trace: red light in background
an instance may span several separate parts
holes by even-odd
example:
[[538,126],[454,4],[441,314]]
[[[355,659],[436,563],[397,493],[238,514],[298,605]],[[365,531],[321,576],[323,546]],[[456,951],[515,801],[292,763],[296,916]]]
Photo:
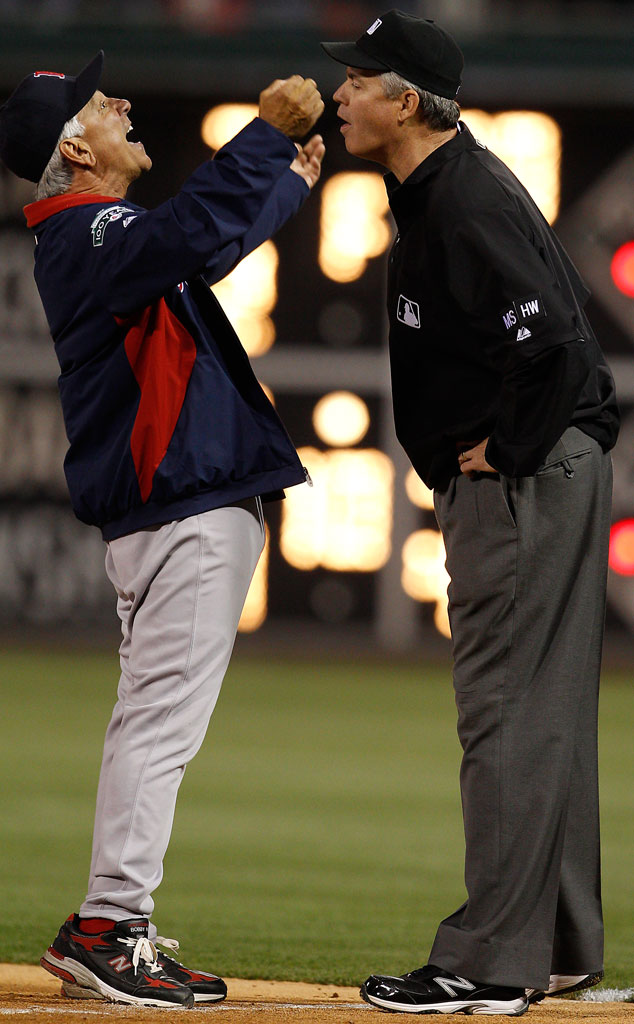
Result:
[[618,573],[627,576],[634,575],[634,519],[630,518],[614,523],[610,533],[609,556],[609,567]]
[[611,262],[611,273],[614,283],[619,290],[629,297],[634,297],[634,241],[629,241],[620,247],[615,253]]

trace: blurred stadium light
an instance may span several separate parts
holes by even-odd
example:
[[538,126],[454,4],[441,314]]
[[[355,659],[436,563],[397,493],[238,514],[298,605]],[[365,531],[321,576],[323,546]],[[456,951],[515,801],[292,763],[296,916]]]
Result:
[[302,487],[290,489],[283,504],[280,537],[280,551],[291,566],[306,571],[319,567],[342,572],[374,572],[382,568],[390,557],[391,543],[394,467],[388,456],[376,449],[343,449],[322,451],[309,447],[299,449],[299,454],[313,481],[313,489]]
[[634,179],[634,147],[626,150],[566,213],[560,226],[560,233],[592,291],[621,327],[632,344],[634,344],[634,305],[628,283],[634,270],[634,241],[634,203],[632,183]]
[[625,243],[618,248],[614,254],[611,264],[611,273],[613,281],[616,286],[622,293],[631,298],[634,298],[634,240]]
[[417,601],[430,602],[435,605],[434,622],[439,632],[448,637],[450,632],[447,610],[447,589],[449,582],[449,577],[445,568],[445,551],[442,537],[438,530],[430,529],[422,529],[411,534],[407,539],[402,550],[402,583],[404,591]]
[[213,150],[217,150],[242,130],[258,113],[258,104],[246,103],[223,103],[213,107],[206,113],[201,124],[201,136],[205,144]]
[[367,433],[370,423],[369,411],[366,404],[359,396],[347,391],[338,391],[324,396],[317,404],[313,412],[313,424],[318,437],[327,444],[338,447],[354,445],[360,442]]
[[609,555],[609,565],[612,570],[622,576],[634,576],[634,518],[629,518],[614,523],[611,529]]
[[392,232],[385,218],[389,208],[385,189],[381,175],[373,172],[340,172],[329,178],[322,189],[319,264],[324,274],[338,283],[347,283],[358,279],[365,270],[369,259],[381,255],[391,242]]
[[554,118],[542,112],[529,110],[523,111],[507,111],[491,114],[475,109],[467,109],[461,114],[474,135],[506,163],[529,191],[549,223],[553,223],[559,213],[560,191],[561,137],[560,126]]
[[212,289],[250,356],[261,356],[274,344],[276,334],[275,327],[271,315],[277,300],[277,272],[279,260],[277,248],[272,241],[268,240],[242,260],[230,274],[217,284],[213,285]]
[[241,633],[251,633],[260,628],[266,619],[268,603],[268,577],[270,542],[270,530],[265,526],[265,544],[254,574],[240,619],[238,628]]
[[433,492],[424,483],[417,474],[413,468],[409,468],[405,480],[405,489],[407,496],[412,503],[422,509],[433,511],[434,507],[433,498]]

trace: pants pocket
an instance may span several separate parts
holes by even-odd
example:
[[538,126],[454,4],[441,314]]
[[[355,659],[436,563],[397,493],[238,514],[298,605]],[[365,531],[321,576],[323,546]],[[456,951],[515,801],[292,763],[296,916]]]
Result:
[[543,466],[538,469],[536,476],[544,476],[552,473],[563,472],[567,478],[573,477],[575,472],[575,468],[581,460],[591,455],[592,449],[590,447],[563,455],[559,454],[551,461],[547,461]]
[[504,504],[514,527],[517,527],[515,497],[515,481],[511,478],[506,477],[500,474],[499,476],[500,490]]

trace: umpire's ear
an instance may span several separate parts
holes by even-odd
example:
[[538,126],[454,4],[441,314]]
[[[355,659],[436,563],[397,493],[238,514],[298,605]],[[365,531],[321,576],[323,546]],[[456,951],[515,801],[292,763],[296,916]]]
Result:
[[416,92],[412,89],[407,89],[396,99],[399,105],[397,113],[397,118],[400,123],[404,123],[416,115],[420,102],[420,98]]

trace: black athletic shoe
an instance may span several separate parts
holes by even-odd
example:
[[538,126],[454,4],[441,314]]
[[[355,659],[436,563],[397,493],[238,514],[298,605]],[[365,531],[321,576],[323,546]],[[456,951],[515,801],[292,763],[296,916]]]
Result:
[[557,997],[578,992],[596,985],[604,978],[604,972],[600,971],[595,973],[578,976],[551,975],[548,990],[526,989],[527,998],[530,1004],[539,1002],[546,997]]
[[[195,1002],[199,1003],[221,1001],[227,996],[227,987],[224,981],[211,973],[189,969],[169,955],[158,949],[157,954],[159,964],[167,975],[190,988],[194,995]],[[162,945],[174,952],[178,952],[179,946],[178,941],[157,936],[154,941],[157,945]]]
[[[219,977],[207,972],[195,971],[186,967],[167,954],[157,949],[157,962],[168,977],[185,985],[193,992],[195,1003],[205,1003],[218,1002],[226,998],[227,990],[225,982]],[[100,999],[104,998],[99,992],[64,980],[62,986],[62,995],[76,999]],[[156,945],[163,945],[175,953],[179,950],[179,941],[158,936],[153,940]]]
[[431,965],[418,969],[399,977],[373,975],[361,986],[360,995],[365,1001],[381,1009],[393,1012],[424,1013],[464,1013],[517,1015],[524,1014],[530,1005],[524,989],[483,984],[472,982]]
[[195,996],[189,988],[166,974],[157,961],[157,951],[148,938],[148,920],[143,918],[108,923],[101,919],[80,920],[77,915],[71,915],[60,930],[57,937],[39,962],[46,970],[63,980],[64,988],[89,990],[95,998],[102,998],[114,1002],[150,1006],[169,1006],[192,1007]]

